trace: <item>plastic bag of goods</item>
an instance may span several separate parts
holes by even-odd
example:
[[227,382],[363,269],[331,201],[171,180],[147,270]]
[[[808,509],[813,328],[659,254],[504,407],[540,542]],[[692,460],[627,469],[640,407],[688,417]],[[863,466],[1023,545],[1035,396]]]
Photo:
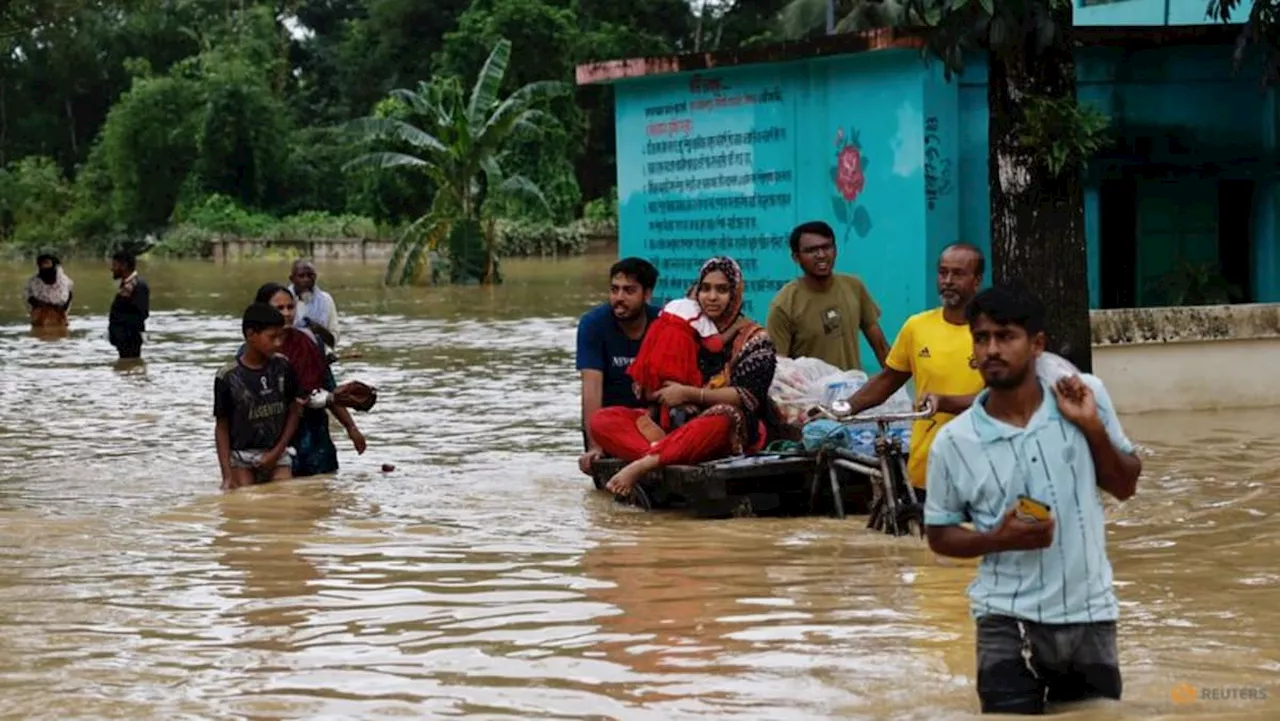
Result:
[[1049,352],[1042,352],[1036,362],[1036,372],[1042,381],[1051,387],[1064,378],[1073,375],[1080,375],[1079,369],[1066,359],[1056,354]]
[[[805,424],[802,434],[802,441],[806,450],[812,452],[824,448],[839,448],[869,456],[875,456],[875,441],[878,430],[874,424],[861,424],[847,425],[828,419],[816,419]],[[911,428],[909,423],[895,423],[890,425],[886,435],[898,438],[904,450],[910,448]]]
[[839,375],[841,370],[819,359],[803,357],[798,359],[778,358],[774,378],[770,388],[769,394],[781,413],[784,421],[798,426],[803,425],[808,409],[822,402],[823,397],[820,389],[826,386],[815,384],[827,377]]

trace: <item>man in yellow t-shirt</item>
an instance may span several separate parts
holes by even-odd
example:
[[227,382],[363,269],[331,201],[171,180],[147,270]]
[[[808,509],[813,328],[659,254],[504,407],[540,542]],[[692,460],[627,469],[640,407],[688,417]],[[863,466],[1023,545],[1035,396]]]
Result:
[[889,353],[883,370],[848,399],[855,414],[883,403],[910,379],[914,379],[917,405],[928,400],[936,412],[932,418],[914,422],[908,460],[908,477],[922,500],[926,482],[926,465],[931,442],[941,427],[969,407],[974,397],[985,386],[981,375],[974,365],[973,342],[964,313],[965,307],[981,286],[985,263],[982,253],[977,247],[966,243],[957,243],[945,247],[938,260],[937,281],[941,307],[913,315],[904,324]]
[[834,273],[837,252],[833,229],[823,221],[802,223],[791,232],[790,241],[793,259],[801,268],[803,275],[783,286],[772,300],[766,322],[766,329],[775,346],[778,356],[790,358],[811,357],[820,359],[842,370],[863,370],[859,348],[860,335],[864,335],[882,366],[890,347],[879,324],[880,310],[861,280],[853,275]]

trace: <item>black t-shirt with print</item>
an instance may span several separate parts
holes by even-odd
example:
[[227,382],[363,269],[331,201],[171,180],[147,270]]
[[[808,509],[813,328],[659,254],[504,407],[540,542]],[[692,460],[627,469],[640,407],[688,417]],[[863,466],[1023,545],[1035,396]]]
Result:
[[214,418],[229,420],[230,428],[231,450],[266,450],[275,446],[284,430],[289,405],[302,394],[294,371],[283,356],[274,356],[260,369],[249,368],[238,360],[225,366],[217,372],[214,384]]

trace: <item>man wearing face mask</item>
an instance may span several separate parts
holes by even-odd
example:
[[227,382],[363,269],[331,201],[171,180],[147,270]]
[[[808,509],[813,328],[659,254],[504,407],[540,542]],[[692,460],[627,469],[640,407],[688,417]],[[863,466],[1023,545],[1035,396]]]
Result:
[[310,260],[300,259],[293,264],[289,289],[296,299],[297,305],[294,327],[310,329],[330,349],[335,349],[338,332],[338,313],[332,296],[318,287],[316,283],[317,273],[314,265]]
[[968,408],[973,398],[985,385],[974,364],[973,345],[964,309],[977,293],[982,281],[985,263],[983,255],[977,247],[966,243],[956,243],[945,248],[938,259],[937,287],[942,306],[909,317],[900,331],[881,371],[849,399],[854,414],[883,404],[910,379],[914,380],[917,402],[921,405],[928,403],[935,411],[934,417],[914,422],[908,458],[908,475],[918,497],[923,497],[926,484],[926,467],[930,446],[937,432],[955,416]]
[[41,254],[37,259],[37,272],[27,283],[27,299],[32,327],[56,327],[68,325],[67,312],[72,301],[74,284],[71,278],[66,275],[57,257],[51,254]]

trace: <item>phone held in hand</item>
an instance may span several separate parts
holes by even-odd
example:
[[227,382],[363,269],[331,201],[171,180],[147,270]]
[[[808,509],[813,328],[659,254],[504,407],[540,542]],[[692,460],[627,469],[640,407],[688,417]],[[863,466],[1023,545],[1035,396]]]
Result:
[[1016,516],[1025,522],[1042,522],[1051,519],[1051,507],[1028,496],[1019,495],[1015,509]]

